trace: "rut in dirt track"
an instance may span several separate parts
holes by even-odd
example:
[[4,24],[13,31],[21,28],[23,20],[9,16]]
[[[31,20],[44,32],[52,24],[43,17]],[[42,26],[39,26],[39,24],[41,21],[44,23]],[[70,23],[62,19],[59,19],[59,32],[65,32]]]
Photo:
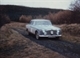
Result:
[[[29,39],[37,43],[38,44],[39,44],[46,47],[47,48],[48,48],[59,53],[68,57],[69,58],[80,58],[80,45],[79,45],[65,41],[61,40],[55,40],[51,38],[52,39],[48,38],[43,38],[40,40],[35,39],[35,37],[33,35],[29,36],[26,35],[26,31],[23,29],[18,29],[12,28],[17,31],[24,36]],[[77,47],[78,47],[78,48],[77,49]],[[75,49],[74,50],[74,48],[75,48]]]

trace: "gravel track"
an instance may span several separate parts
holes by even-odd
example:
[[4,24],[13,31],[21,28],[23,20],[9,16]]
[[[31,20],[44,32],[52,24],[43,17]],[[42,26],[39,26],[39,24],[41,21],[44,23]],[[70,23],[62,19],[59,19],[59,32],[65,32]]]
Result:
[[38,44],[39,44],[46,47],[47,48],[48,48],[61,54],[69,58],[80,58],[80,45],[72,43],[66,41],[60,40],[62,39],[56,40],[52,38],[51,39],[49,38],[42,38],[39,40],[35,39],[35,36],[33,35],[28,36],[26,35],[26,31],[24,29],[20,29],[12,28],[21,34],[25,37],[37,43]]

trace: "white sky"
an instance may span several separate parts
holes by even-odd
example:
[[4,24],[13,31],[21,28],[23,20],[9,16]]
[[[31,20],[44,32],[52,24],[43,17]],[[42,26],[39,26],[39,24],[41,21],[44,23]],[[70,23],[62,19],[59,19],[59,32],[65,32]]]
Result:
[[63,9],[68,9],[70,5],[73,0],[0,0],[0,4],[3,5],[19,5],[33,7],[41,7],[50,8]]

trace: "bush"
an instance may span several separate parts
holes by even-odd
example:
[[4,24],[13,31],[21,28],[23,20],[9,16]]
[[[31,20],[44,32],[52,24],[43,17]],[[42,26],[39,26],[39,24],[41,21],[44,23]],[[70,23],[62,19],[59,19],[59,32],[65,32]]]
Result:
[[32,16],[30,16],[22,15],[19,19],[20,22],[26,22],[24,23],[29,22],[30,22],[30,21],[32,18]]

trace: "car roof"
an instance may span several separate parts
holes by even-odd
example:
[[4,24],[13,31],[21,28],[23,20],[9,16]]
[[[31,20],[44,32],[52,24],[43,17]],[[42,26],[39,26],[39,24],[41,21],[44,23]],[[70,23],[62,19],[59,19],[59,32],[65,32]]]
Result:
[[51,20],[45,19],[32,19],[32,21],[49,21]]

